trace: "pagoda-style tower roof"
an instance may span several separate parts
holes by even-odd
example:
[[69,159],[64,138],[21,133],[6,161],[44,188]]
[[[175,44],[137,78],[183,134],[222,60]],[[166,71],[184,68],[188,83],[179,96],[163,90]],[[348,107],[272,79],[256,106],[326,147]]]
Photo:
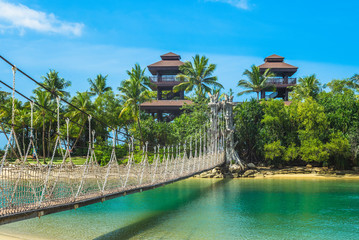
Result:
[[180,55],[178,55],[172,52],[171,52],[161,55],[162,60],[147,66],[152,75],[156,75],[160,72],[163,74],[177,74],[179,71],[179,66],[183,65],[183,62],[179,60],[181,59]]
[[297,71],[298,67],[288,64],[284,62],[284,57],[279,56],[279,55],[274,54],[269,56],[264,59],[265,63],[261,65],[259,65],[260,71],[263,73],[266,69],[270,69],[270,71],[279,76],[291,76]]
[[184,91],[173,92],[173,89],[175,86],[181,83],[176,77],[178,73],[180,73],[179,67],[184,64],[181,60],[181,56],[172,52],[168,52],[168,53],[161,55],[161,61],[148,65],[149,70],[153,76],[149,77],[151,81],[151,89],[157,91],[157,100],[148,101],[140,104],[140,108],[148,113],[150,113],[154,116],[156,113],[158,121],[172,121],[176,117],[180,115],[182,111],[182,107],[186,104],[192,104],[192,101],[184,99]]

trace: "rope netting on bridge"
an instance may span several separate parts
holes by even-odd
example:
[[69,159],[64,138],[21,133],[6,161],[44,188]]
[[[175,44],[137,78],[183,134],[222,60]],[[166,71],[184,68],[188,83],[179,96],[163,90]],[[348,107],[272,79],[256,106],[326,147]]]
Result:
[[[81,165],[72,164],[72,154],[69,137],[70,119],[66,118],[66,130],[60,128],[60,114],[61,98],[57,95],[55,113],[57,122],[55,143],[53,147],[51,159],[46,164],[41,163],[34,143],[36,137],[33,132],[34,112],[35,101],[30,101],[31,116],[30,131],[30,140],[26,148],[20,148],[14,125],[16,117],[15,104],[15,96],[18,92],[15,88],[17,67],[12,66],[13,79],[12,94],[11,127],[4,154],[1,159],[0,172],[0,218],[47,209],[58,206],[73,204],[99,199],[119,193],[125,194],[135,189],[140,190],[176,181],[211,169],[222,164],[226,161],[230,163],[238,160],[233,149],[232,98],[226,97],[225,101],[220,102],[217,94],[210,96],[209,106],[211,110],[207,122],[187,141],[174,145],[153,146],[147,142],[140,146],[135,146],[135,141],[132,136],[128,143],[128,155],[125,161],[119,161],[116,156],[118,135],[117,130],[112,129],[112,151],[109,161],[105,166],[101,166],[97,160],[95,150],[96,132],[90,127],[94,117],[88,114],[88,148],[85,162]],[[16,162],[10,161],[8,156],[11,151],[17,151],[19,158]],[[62,160],[61,164],[54,164],[55,153],[60,153]],[[28,157],[33,148],[36,162],[30,162]]]

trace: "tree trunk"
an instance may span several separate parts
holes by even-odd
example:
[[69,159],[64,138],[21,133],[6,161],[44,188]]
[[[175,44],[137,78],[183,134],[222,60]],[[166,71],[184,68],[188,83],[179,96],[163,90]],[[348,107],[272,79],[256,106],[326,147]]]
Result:
[[[80,131],[72,147],[71,148],[71,152],[72,152],[76,145],[81,135],[83,130],[86,123],[86,120],[85,122],[81,127]],[[90,135],[89,137],[91,137]]]
[[259,92],[255,92],[257,93],[257,101],[259,101]]
[[45,140],[45,117],[43,114],[43,121],[42,136],[42,141],[43,157],[43,163],[46,164],[46,155]]
[[141,147],[143,144],[143,139],[141,127],[140,120],[140,111],[139,109],[137,120],[138,125],[141,139]]
[[38,131],[36,128],[35,133],[35,137],[34,135],[35,141],[35,146],[37,149],[38,145],[38,141],[37,143],[38,137]]
[[[25,139],[25,128],[23,129],[22,140],[23,150],[24,154],[26,154]],[[26,157],[25,155],[24,157]]]
[[[11,142],[10,143],[10,147],[13,153],[16,157],[16,158],[20,158],[19,157],[14,149],[14,148]],[[5,136],[8,141],[9,139],[9,137],[7,135],[3,126],[3,123],[1,123],[1,126],[0,124],[2,131],[3,131]]]
[[51,146],[51,134],[52,126],[52,122],[51,119],[49,124],[48,139],[48,155],[47,153],[48,158],[50,158]]

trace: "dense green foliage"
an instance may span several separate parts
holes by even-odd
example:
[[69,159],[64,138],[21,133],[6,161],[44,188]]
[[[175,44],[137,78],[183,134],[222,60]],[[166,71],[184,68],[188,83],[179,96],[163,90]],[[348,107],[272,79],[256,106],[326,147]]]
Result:
[[[51,157],[57,135],[57,121],[56,117],[57,103],[55,95],[61,96],[72,104],[60,106],[60,135],[64,139],[67,133],[66,117],[70,119],[69,128],[69,145],[73,156],[86,156],[88,150],[89,130],[88,112],[92,117],[91,128],[95,135],[95,151],[99,164],[107,165],[112,151],[112,129],[116,129],[119,141],[116,142],[116,155],[119,162],[127,162],[128,144],[133,135],[136,149],[135,160],[139,161],[142,157],[142,149],[148,142],[149,161],[152,161],[154,147],[161,146],[161,153],[163,145],[174,145],[183,144],[198,136],[205,127],[209,114],[207,93],[219,92],[222,87],[217,81],[217,77],[213,75],[216,65],[208,63],[208,58],[197,55],[193,59],[193,63],[187,62],[180,67],[181,73],[177,77],[183,82],[174,89],[193,92],[192,97],[186,97],[195,103],[184,106],[182,114],[170,122],[160,122],[151,115],[140,110],[140,104],[157,97],[148,89],[151,83],[142,68],[137,64],[127,73],[129,78],[120,82],[118,95],[106,84],[107,77],[100,74],[93,79],[89,79],[89,90],[84,92],[77,92],[73,97],[68,90],[72,83],[60,77],[59,73],[52,69],[43,78],[43,83],[50,92],[38,87],[33,92],[32,100],[36,102],[34,106],[34,138],[37,152],[45,162]],[[260,91],[273,88],[266,82],[272,75],[269,70],[262,74],[255,65],[244,73],[249,79],[239,81],[240,86],[247,88],[245,92],[257,92],[257,98],[238,104],[234,109],[235,136],[236,150],[243,161],[270,165],[297,164],[304,164],[308,163],[342,169],[358,165],[359,141],[359,101],[357,93],[359,86],[359,78],[356,74],[352,78],[341,80],[334,80],[323,86],[314,75],[301,78],[291,92],[291,104],[286,104],[281,100],[270,100],[258,101]],[[20,148],[24,153],[30,139],[30,103],[14,99],[15,117],[14,127]],[[0,129],[8,139],[10,133],[12,100],[10,94],[0,90]],[[13,145],[10,150],[10,157],[14,159],[20,158]],[[229,95],[234,94],[231,88]],[[65,148],[64,142],[60,147]]]
[[237,144],[236,148],[243,160],[250,162],[263,162],[267,164],[303,164],[307,162],[317,165],[331,166],[341,169],[357,165],[358,161],[359,131],[357,130],[359,125],[359,100],[355,93],[356,87],[350,80],[334,80],[327,84],[330,88],[328,92],[321,90],[319,81],[313,75],[301,79],[292,93],[292,103],[288,106],[281,100],[269,100],[260,102],[254,101],[248,101],[238,105],[235,110]]

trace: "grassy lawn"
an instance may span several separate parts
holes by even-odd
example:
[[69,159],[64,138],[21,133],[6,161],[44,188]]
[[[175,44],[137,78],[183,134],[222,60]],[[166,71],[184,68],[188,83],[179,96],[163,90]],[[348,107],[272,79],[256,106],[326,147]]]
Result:
[[[86,157],[84,156],[80,157],[71,157],[72,161],[75,165],[81,165],[85,163],[86,159]],[[56,164],[61,164],[63,160],[62,157],[55,157],[53,163]],[[28,157],[27,161],[31,164],[36,164],[36,159],[32,159],[32,156],[28,156]],[[52,158],[46,158],[46,162],[49,163],[51,159]],[[43,159],[41,158],[39,158],[40,163],[43,163]],[[9,160],[9,162],[15,162],[15,159],[11,159],[13,160]],[[65,160],[68,162],[69,160],[70,159]]]

